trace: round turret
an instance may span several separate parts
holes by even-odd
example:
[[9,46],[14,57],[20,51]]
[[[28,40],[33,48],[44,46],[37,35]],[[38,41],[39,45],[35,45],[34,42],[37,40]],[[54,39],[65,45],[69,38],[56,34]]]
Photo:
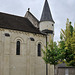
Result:
[[45,33],[49,33],[53,34],[54,30],[54,23],[50,21],[42,21],[42,23],[41,21],[39,25],[40,31],[41,31]]
[[40,32],[41,31],[44,33],[49,34],[47,36],[49,37],[50,35],[53,40],[54,30],[54,21],[52,17],[49,5],[47,0],[45,0],[45,2],[42,14],[39,25]]
[[53,34],[54,28],[54,23],[51,13],[48,2],[49,1],[45,0],[45,2],[42,14],[39,25],[40,31],[42,31],[46,33],[50,33]]

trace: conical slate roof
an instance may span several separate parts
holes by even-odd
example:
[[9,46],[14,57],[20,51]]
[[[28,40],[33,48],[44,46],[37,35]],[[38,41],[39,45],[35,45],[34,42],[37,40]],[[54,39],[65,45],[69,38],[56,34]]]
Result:
[[45,2],[42,14],[40,21],[50,21],[54,22],[52,17],[51,13],[48,2],[49,1],[45,0]]

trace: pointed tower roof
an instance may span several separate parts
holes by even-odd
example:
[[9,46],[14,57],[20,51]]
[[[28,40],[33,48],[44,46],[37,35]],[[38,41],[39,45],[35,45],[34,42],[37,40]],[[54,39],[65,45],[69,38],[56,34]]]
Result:
[[45,0],[45,2],[42,14],[40,21],[50,21],[54,22],[52,17],[51,13],[48,2],[49,1]]

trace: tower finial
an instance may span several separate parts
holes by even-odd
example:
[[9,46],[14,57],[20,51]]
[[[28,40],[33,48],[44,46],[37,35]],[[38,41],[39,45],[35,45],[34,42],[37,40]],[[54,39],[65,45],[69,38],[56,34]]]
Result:
[[28,11],[30,11],[30,8],[28,8]]

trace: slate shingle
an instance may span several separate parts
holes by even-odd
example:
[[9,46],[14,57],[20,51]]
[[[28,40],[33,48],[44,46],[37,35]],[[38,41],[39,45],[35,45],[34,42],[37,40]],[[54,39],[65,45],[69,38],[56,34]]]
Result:
[[45,2],[42,14],[40,21],[50,21],[54,22],[53,18],[52,17],[49,5],[47,0],[45,0]]

